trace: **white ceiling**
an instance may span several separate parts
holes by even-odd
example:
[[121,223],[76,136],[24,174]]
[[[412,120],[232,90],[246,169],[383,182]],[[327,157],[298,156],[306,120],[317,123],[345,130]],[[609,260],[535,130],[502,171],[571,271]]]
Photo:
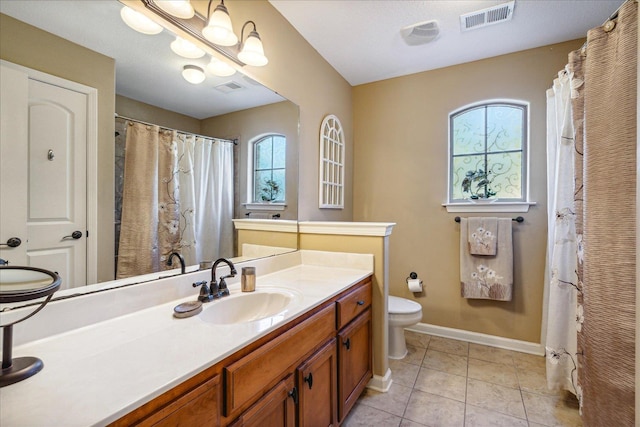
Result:
[[[350,84],[355,85],[453,65],[577,38],[584,38],[588,29],[600,25],[622,4],[624,0],[516,0],[513,19],[507,22],[461,33],[458,15],[502,3],[502,0],[427,0],[270,0],[270,2]],[[179,74],[186,63],[205,67],[209,59],[189,60],[177,56],[168,48],[173,36],[166,31],[154,36],[146,36],[133,31],[122,22],[119,15],[122,4],[115,0],[0,0],[0,12],[116,59],[116,92],[131,98],[200,119],[282,100],[278,95],[238,73],[231,78],[221,78],[208,74],[204,84],[190,85]],[[441,35],[434,42],[421,46],[407,46],[400,37],[400,29],[405,26],[432,19],[438,20]],[[246,88],[228,95],[216,90],[215,85],[233,81]],[[230,8],[235,0],[227,0]]]
[[[208,73],[204,84],[192,85],[181,77],[182,66],[189,64],[199,65],[206,69],[208,57],[195,60],[184,59],[171,51],[169,45],[175,38],[167,30],[152,36],[140,34],[126,26],[120,17],[120,11],[123,5],[115,0],[0,0],[0,12],[59,36],[107,56],[116,59],[116,93],[143,102],[200,119],[257,106],[282,101],[283,98],[238,72],[233,77],[219,78]],[[228,94],[221,92],[213,87],[232,81],[245,88]]]
[[[512,20],[461,33],[459,15],[504,3],[504,0],[493,1],[481,0],[422,0],[268,0],[321,55],[352,85],[357,85],[444,67],[579,38],[585,38],[588,30],[603,23],[625,0],[516,0]],[[400,28],[429,20],[437,20],[440,28],[439,38],[428,44],[417,46],[407,46],[400,35]]]

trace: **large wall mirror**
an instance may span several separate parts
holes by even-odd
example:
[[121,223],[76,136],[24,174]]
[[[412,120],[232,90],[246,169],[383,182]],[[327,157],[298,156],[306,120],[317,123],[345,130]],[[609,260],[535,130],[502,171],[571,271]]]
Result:
[[[117,278],[117,251],[123,249],[118,234],[122,210],[127,209],[121,205],[124,165],[127,160],[124,148],[127,135],[134,127],[156,125],[165,130],[177,130],[179,135],[226,140],[231,147],[232,174],[226,177],[232,181],[232,202],[231,217],[225,219],[226,232],[222,233],[222,247],[231,249],[209,251],[187,262],[192,265],[221,256],[229,257],[240,256],[241,250],[234,242],[234,233],[231,218],[251,218],[297,220],[298,148],[299,110],[297,106],[244,74],[240,68],[232,76],[218,77],[207,71],[211,55],[189,60],[174,53],[170,47],[177,37],[165,29],[157,35],[143,35],[129,28],[121,18],[122,3],[116,0],[92,1],[70,1],[20,1],[0,3],[1,13],[99,53],[115,60],[115,111],[111,112],[114,135],[111,148],[99,147],[97,159],[98,167],[107,170],[106,164],[113,168],[111,182],[105,183],[104,175],[99,176],[97,188],[110,188],[114,191],[86,195],[97,200],[99,235],[105,236],[104,230],[113,230],[114,237],[97,243],[97,265],[92,280],[78,278],[60,288],[72,287],[76,290],[94,282],[107,282]],[[280,185],[281,194],[276,197],[261,198],[252,182],[255,167],[256,143],[270,135],[286,138],[286,174]],[[186,65],[196,65],[205,70],[205,81],[200,84],[189,83],[180,75]],[[60,265],[41,265],[64,276],[67,267]],[[137,247],[133,238],[131,251],[150,251],[147,242]],[[135,272],[120,275],[121,279],[132,275],[127,281],[133,283],[140,277]],[[11,258],[10,252],[3,248],[0,252],[1,258]],[[55,61],[64,61],[65,51],[61,50]],[[84,66],[70,60],[68,67]],[[208,206],[213,212],[215,203],[208,202]],[[98,134],[102,131],[101,124],[98,119]],[[29,51],[19,54],[28,57]],[[21,33],[12,35],[21,39]],[[96,96],[106,96],[103,91]]]

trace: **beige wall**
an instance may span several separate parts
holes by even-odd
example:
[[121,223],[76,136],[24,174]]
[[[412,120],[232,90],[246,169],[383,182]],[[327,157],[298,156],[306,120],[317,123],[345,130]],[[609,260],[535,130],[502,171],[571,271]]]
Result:
[[0,13],[0,58],[20,65],[98,89],[98,228],[97,232],[98,246],[98,281],[113,280],[114,216],[114,140],[115,64],[114,60],[4,15]]
[[242,204],[248,202],[247,187],[248,175],[247,171],[248,157],[252,150],[251,144],[256,137],[270,133],[283,134],[287,140],[286,167],[286,207],[284,211],[268,211],[269,214],[281,213],[281,219],[294,220],[298,218],[298,132],[299,110],[298,106],[288,101],[276,103],[209,118],[202,121],[202,133],[228,139],[237,139],[238,143],[235,152],[236,164],[234,169],[237,173],[235,181],[236,190],[235,211],[235,218],[244,218],[247,210]]
[[164,109],[126,97],[120,95],[116,95],[115,102],[115,111],[118,115],[158,125],[160,126],[195,134],[201,134],[201,120],[175,112]]
[[[396,221],[390,245],[390,294],[415,299],[423,306],[423,322],[436,325],[538,343],[540,339],[546,242],[546,105],[545,92],[560,69],[566,64],[569,51],[580,48],[582,41],[577,40],[446,68],[359,86],[353,89],[355,158],[354,173],[354,221]],[[509,303],[460,298],[459,271],[459,226],[453,219],[458,214],[448,213],[442,204],[447,199],[447,139],[448,113],[469,103],[496,98],[508,98],[530,102],[530,163],[531,197],[537,204],[524,214],[524,224],[514,224],[514,299]],[[414,296],[405,286],[405,278],[415,270],[424,281],[427,290],[422,294]]]
[[[351,221],[353,216],[352,193],[352,164],[354,156],[352,139],[352,88],[308,43],[266,0],[235,0],[227,4],[237,34],[245,21],[254,20],[264,45],[265,53],[270,63],[264,67],[244,67],[243,72],[296,104],[300,107],[300,135],[299,158],[300,163],[298,216],[299,220],[324,220]],[[335,114],[341,121],[345,132],[347,165],[345,197],[345,210],[318,209],[319,132],[322,119],[329,114]],[[198,10],[205,11],[208,1],[196,0],[193,5]]]

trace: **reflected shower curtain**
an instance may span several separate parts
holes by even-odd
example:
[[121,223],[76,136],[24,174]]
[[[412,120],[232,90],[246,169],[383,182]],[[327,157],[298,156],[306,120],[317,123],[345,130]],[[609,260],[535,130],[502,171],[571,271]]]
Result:
[[201,261],[213,261],[220,257],[233,257],[233,230],[232,225],[234,197],[233,192],[233,144],[226,141],[179,133],[175,139],[178,155],[178,180],[180,188],[180,223],[181,237],[180,246],[187,265],[197,264]]
[[122,213],[116,278],[122,278],[159,271],[165,268],[165,259],[170,253],[178,248],[179,240],[179,220],[178,213],[179,201],[177,183],[173,176],[177,166],[176,146],[174,142],[174,131],[167,130],[154,126],[129,121],[126,127],[126,150],[124,170],[124,182],[122,198]]
[[159,128],[155,126],[129,121],[127,127],[121,226],[117,268],[117,279],[169,269],[165,263],[170,253],[175,251],[183,255],[186,265],[194,265],[201,261],[233,256],[233,227],[232,223],[234,202],[233,169],[233,145],[229,141],[212,139]]

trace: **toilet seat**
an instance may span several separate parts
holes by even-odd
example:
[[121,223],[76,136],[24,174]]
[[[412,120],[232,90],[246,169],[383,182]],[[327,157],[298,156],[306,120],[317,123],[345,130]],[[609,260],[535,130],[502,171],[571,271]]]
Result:
[[421,310],[422,306],[418,303],[412,300],[407,299],[388,295],[388,314],[412,314],[417,312]]

